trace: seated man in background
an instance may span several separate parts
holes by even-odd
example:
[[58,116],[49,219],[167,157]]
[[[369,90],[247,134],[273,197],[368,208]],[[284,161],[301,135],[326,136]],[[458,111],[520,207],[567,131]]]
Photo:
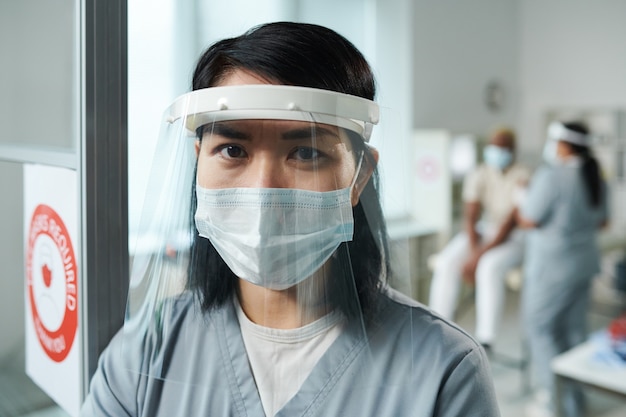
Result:
[[465,178],[462,196],[464,203],[464,230],[454,237],[437,257],[430,292],[429,304],[433,310],[448,319],[453,319],[462,279],[476,286],[476,338],[488,351],[493,344],[502,311],[505,288],[505,275],[511,269],[522,264],[524,250],[523,231],[516,229],[516,196],[521,187],[525,186],[530,176],[530,171],[515,162],[515,133],[508,129],[499,129],[493,133],[483,153],[484,162]]

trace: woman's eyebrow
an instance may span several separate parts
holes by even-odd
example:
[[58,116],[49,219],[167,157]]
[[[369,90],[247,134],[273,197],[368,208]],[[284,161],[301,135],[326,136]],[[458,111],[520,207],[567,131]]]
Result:
[[338,133],[330,129],[324,127],[318,126],[314,126],[312,127],[308,127],[293,129],[287,131],[282,134],[282,138],[287,140],[291,140],[304,139],[315,137],[331,137],[339,139]]
[[250,135],[248,133],[244,132],[226,124],[220,123],[215,123],[212,128],[207,128],[205,131],[206,134],[216,135],[231,139],[239,139],[243,140],[250,139]]

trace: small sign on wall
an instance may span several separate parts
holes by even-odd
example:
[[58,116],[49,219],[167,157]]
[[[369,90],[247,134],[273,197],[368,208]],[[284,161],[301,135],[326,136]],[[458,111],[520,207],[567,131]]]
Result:
[[447,131],[439,130],[416,130],[414,134],[413,171],[413,215],[419,222],[440,232],[448,232],[451,228],[451,203],[452,181],[449,162],[449,155],[450,135]]
[[79,320],[79,299],[78,206],[78,188],[76,171],[63,168],[25,164],[24,169],[24,215],[26,281],[25,285],[26,325],[26,374],[71,416],[78,416],[81,403],[81,350]]

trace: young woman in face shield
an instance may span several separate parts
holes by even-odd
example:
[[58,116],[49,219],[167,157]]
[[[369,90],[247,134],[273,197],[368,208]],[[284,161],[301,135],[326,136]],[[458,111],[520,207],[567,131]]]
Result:
[[[176,102],[168,111],[166,135],[179,134],[175,141],[194,141],[179,132],[195,132],[195,161],[190,210],[193,235],[184,290],[170,296],[166,263],[155,269],[139,295],[132,292],[143,285],[131,285],[127,322],[102,355],[81,415],[150,416],[468,416],[499,416],[486,356],[478,344],[466,333],[386,286],[391,268],[383,216],[377,188],[377,151],[367,144],[372,127],[378,120],[374,81],[370,66],[350,42],[331,30],[311,24],[277,23],[262,25],[241,36],[213,44],[199,60],[193,78],[193,91]],[[175,199],[163,198],[168,205]]]
[[[607,189],[601,177],[599,165],[591,153],[589,132],[585,126],[579,123],[555,123],[550,126],[544,156],[550,164],[539,169],[531,181],[527,196],[520,209],[520,223],[522,227],[533,228],[528,237],[524,269],[525,277],[522,308],[522,315],[527,333],[539,387],[536,401],[529,409],[529,416],[551,416],[555,405],[554,390],[554,377],[550,369],[550,362],[553,357],[586,340],[586,315],[592,278],[599,270],[600,255],[596,242],[596,233],[607,221]],[[584,416],[584,406],[581,392],[570,387],[560,401],[567,416]]]

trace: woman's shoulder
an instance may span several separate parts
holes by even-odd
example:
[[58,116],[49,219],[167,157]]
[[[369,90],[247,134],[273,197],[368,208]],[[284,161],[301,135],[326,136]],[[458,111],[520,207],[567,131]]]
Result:
[[186,291],[181,293],[156,300],[145,301],[134,309],[129,307],[130,312],[126,315],[124,326],[121,332],[125,334],[127,338],[131,337],[137,340],[141,339],[145,342],[149,342],[151,338],[155,337],[155,333],[163,333],[164,329],[172,329],[173,327],[187,324],[191,321],[201,318],[203,315],[195,298],[190,292]]
[[559,166],[545,163],[543,163],[537,168],[533,174],[532,179],[533,182],[549,182],[554,181],[554,178],[560,175],[563,175],[563,173]]
[[98,366],[90,385],[90,391],[81,415],[104,415],[100,408],[106,409],[112,415],[139,415],[143,400],[154,387],[167,376],[173,367],[184,359],[190,363],[187,339],[190,334],[199,333],[208,338],[215,338],[215,334],[210,330],[212,313],[202,313],[192,294],[183,293],[156,302],[146,303],[127,316],[124,326],[119,330],[99,357]]
[[[399,375],[407,378],[407,383],[412,387],[428,381],[433,390],[430,396],[436,404],[434,408],[445,410],[449,407],[466,409],[468,415],[497,415],[497,404],[492,383],[488,358],[484,350],[476,340],[464,330],[455,324],[443,318],[424,305],[388,288],[383,294],[385,298],[385,312],[380,314],[380,332],[372,338],[370,347],[373,357],[390,369],[397,370]],[[473,384],[467,384],[467,380],[472,380]]]
[[168,335],[173,337],[182,327],[208,322],[208,314],[202,313],[192,294],[185,292],[158,301],[146,302],[131,313],[128,313],[123,326],[111,341],[107,350],[119,348],[123,345],[126,352],[138,351],[136,353],[143,355],[156,343],[162,344],[168,340]]
[[466,331],[454,323],[442,317],[423,304],[391,288],[386,288],[383,293],[387,312],[383,314],[383,319],[388,321],[386,327],[396,332],[398,337],[411,337],[413,346],[417,346],[421,350],[426,349],[435,352],[447,351],[449,353],[455,352],[462,356],[474,351],[482,354],[482,349],[479,343]]
[[532,180],[537,184],[541,184],[544,188],[552,190],[559,189],[566,184],[576,184],[580,183],[584,180],[580,174],[580,167],[575,165],[559,164],[544,164],[536,170]]

